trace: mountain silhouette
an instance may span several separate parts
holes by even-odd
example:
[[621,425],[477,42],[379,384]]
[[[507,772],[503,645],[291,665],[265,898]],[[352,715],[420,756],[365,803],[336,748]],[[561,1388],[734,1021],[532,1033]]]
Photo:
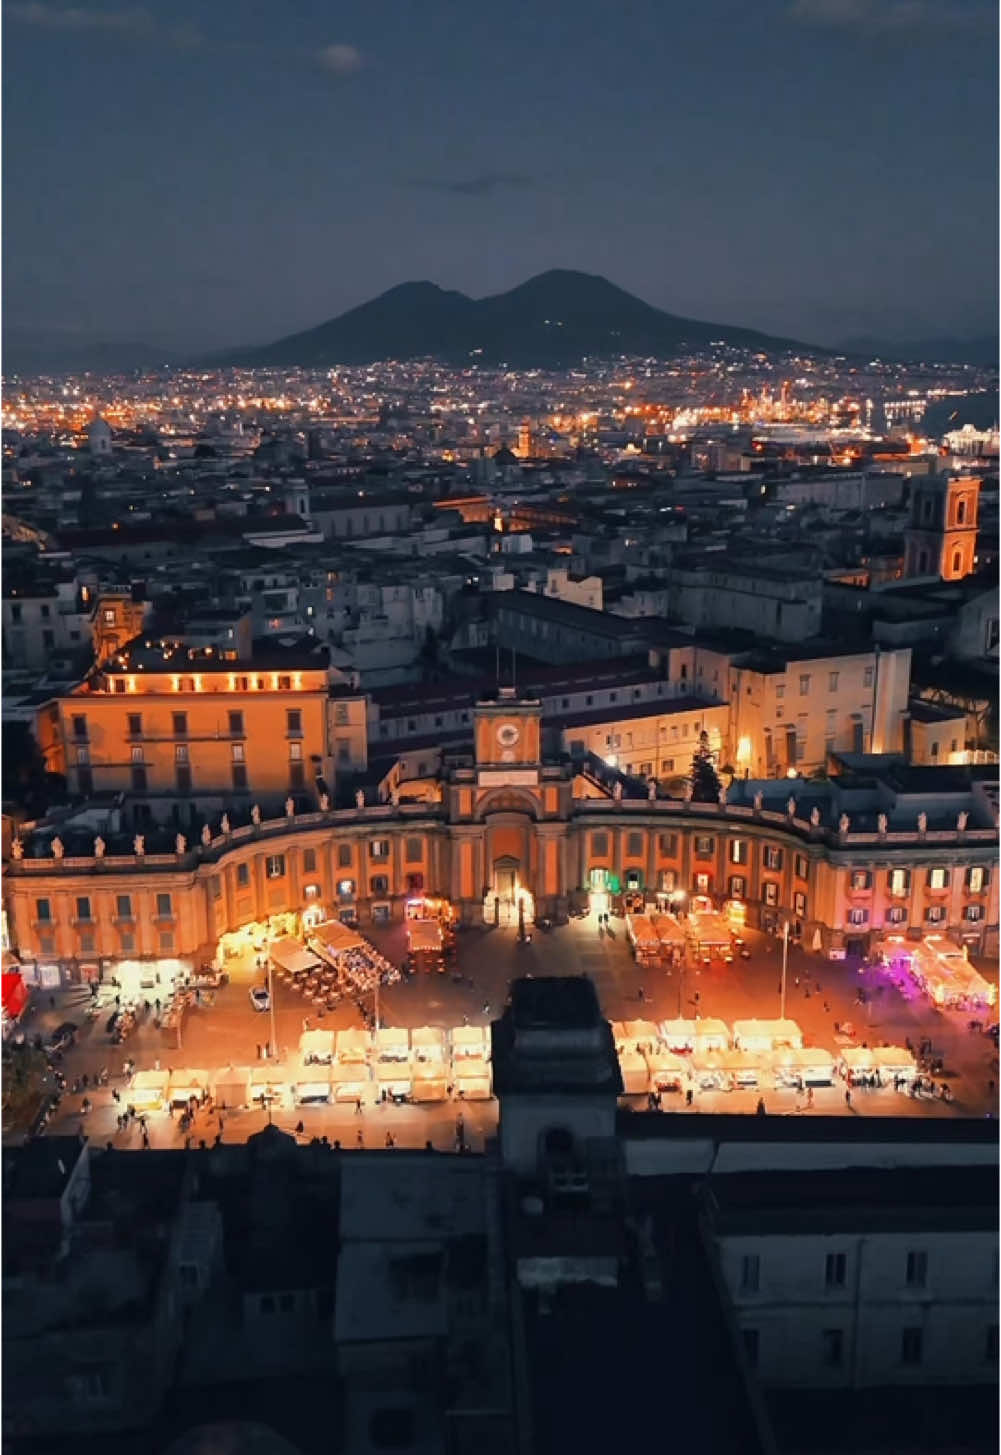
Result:
[[556,269],[537,276],[507,292],[476,300],[428,282],[405,283],[319,326],[260,347],[237,349],[214,355],[209,363],[250,367],[285,366],[321,367],[430,356],[452,364],[506,363],[519,367],[561,367],[584,358],[629,355],[668,359],[718,340],[737,347],[776,351],[792,348],[812,352],[828,352],[750,329],[677,317],[651,306],[599,276]]

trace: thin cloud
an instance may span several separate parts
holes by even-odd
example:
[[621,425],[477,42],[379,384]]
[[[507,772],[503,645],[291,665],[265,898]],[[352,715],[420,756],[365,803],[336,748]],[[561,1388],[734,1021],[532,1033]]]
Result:
[[38,0],[14,0],[3,7],[5,19],[52,32],[117,34],[139,40],[154,40],[165,41],[180,48],[198,45],[202,36],[193,25],[162,26],[146,9],[135,7],[116,11],[87,9],[80,7],[55,7]]
[[794,0],[788,11],[789,17],[801,23],[838,29],[891,33],[937,30],[966,31],[990,29],[994,23],[994,10],[978,3],[966,3],[962,0]]
[[335,43],[326,46],[318,52],[317,59],[322,68],[337,76],[345,76],[355,73],[363,67],[363,58],[361,53],[354,45]]
[[530,188],[535,185],[535,178],[524,174],[495,172],[497,173],[483,173],[464,178],[452,180],[436,179],[414,179],[410,185],[423,189],[458,196],[486,196],[501,190]]

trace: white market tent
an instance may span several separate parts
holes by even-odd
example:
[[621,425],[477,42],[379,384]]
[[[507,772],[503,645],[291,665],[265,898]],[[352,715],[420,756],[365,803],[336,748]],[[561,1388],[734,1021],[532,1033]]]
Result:
[[295,1072],[293,1089],[296,1103],[300,1104],[309,1101],[330,1101],[333,1087],[332,1068],[328,1065],[303,1065]]
[[696,1028],[694,1049],[697,1054],[706,1051],[723,1051],[729,1048],[731,1039],[729,1027],[721,1020],[707,1017],[703,1019],[697,1019],[695,1023]]
[[649,1088],[649,1070],[645,1059],[637,1050],[624,1049],[619,1052],[618,1059],[623,1081],[624,1095],[646,1094]]
[[661,946],[656,928],[649,917],[645,915],[626,914],[626,928],[628,937],[638,959],[647,958],[659,955]]
[[370,1049],[370,1038],[367,1032],[358,1028],[350,1028],[336,1032],[336,1055],[338,1062],[365,1063]]
[[659,1028],[660,1037],[669,1050],[676,1051],[689,1051],[694,1049],[695,1045],[698,1022],[693,1019],[678,1018],[661,1022]]
[[429,919],[412,919],[407,922],[408,947],[412,953],[436,953],[442,950],[444,941],[442,928],[438,921]]
[[412,1075],[409,1062],[391,1061],[379,1061],[374,1068],[375,1076],[381,1090],[392,1096],[410,1096],[412,1089]]
[[408,1060],[410,1052],[410,1032],[405,1028],[398,1028],[382,1027],[374,1033],[374,1050],[380,1059]]
[[269,952],[273,964],[279,968],[296,975],[310,972],[320,968],[320,961],[316,955],[308,950],[295,938],[287,937],[273,943]]
[[650,922],[656,933],[661,947],[682,948],[685,943],[685,933],[681,924],[673,915],[661,913],[650,917]]
[[238,1068],[229,1066],[216,1074],[213,1084],[213,1096],[218,1108],[236,1108],[248,1105],[250,1100],[251,1071],[249,1067]]
[[835,1059],[832,1053],[821,1048],[810,1048],[802,1047],[798,1049],[785,1048],[777,1050],[771,1055],[771,1066],[776,1085],[830,1085],[835,1079]]
[[841,1063],[845,1072],[852,1075],[861,1074],[870,1074],[876,1070],[876,1064],[873,1049],[853,1046],[844,1048],[841,1054]]
[[302,1033],[299,1042],[300,1053],[304,1061],[321,1062],[329,1063],[333,1059],[335,1040],[335,1035],[332,1030],[314,1029]]
[[913,1081],[918,1073],[916,1061],[912,1053],[903,1047],[891,1046],[873,1048],[872,1055],[875,1065],[883,1079],[901,1076]]
[[251,1068],[251,1095],[253,1100],[268,1099],[280,1100],[289,1090],[288,1076],[276,1067],[266,1066]]
[[443,1028],[424,1026],[413,1029],[410,1034],[411,1045],[417,1060],[444,1061],[446,1052],[446,1037]]
[[760,1057],[745,1050],[734,1049],[720,1052],[721,1067],[736,1086],[757,1086],[762,1069],[762,1062]]
[[146,1070],[136,1073],[127,1099],[137,1107],[149,1108],[162,1106],[167,1101],[170,1073],[165,1070]]
[[737,1048],[759,1053],[767,1053],[776,1048],[788,1047],[794,1049],[802,1048],[803,1036],[798,1024],[788,1019],[764,1020],[753,1019],[734,1022],[733,1029],[734,1044]]
[[443,1061],[416,1063],[413,1069],[413,1098],[415,1102],[434,1102],[447,1100],[449,1082],[448,1069]]
[[211,1079],[206,1071],[181,1069],[171,1071],[169,1082],[169,1100],[171,1104],[188,1103],[192,1097],[200,1098],[210,1091]]
[[363,1097],[370,1083],[370,1075],[368,1065],[363,1061],[357,1062],[334,1064],[330,1069],[330,1076],[335,1102],[353,1102]]
[[659,1038],[659,1032],[656,1024],[648,1020],[641,1019],[625,1022],[624,1027],[626,1043],[639,1050],[645,1046],[654,1046],[658,1044]]
[[458,1026],[450,1030],[450,1041],[453,1060],[469,1057],[484,1059],[489,1057],[490,1038],[489,1027],[473,1026]]
[[696,1084],[705,1089],[724,1086],[728,1083],[729,1077],[721,1054],[717,1052],[705,1052],[697,1056],[693,1056],[691,1066],[691,1075]]
[[688,1063],[676,1054],[668,1050],[656,1049],[648,1051],[644,1054],[651,1086],[656,1089],[663,1089],[669,1087],[680,1087],[688,1078],[689,1072]]
[[489,1099],[492,1094],[490,1067],[486,1059],[474,1057],[464,1057],[454,1063],[455,1090],[457,1095],[461,1094],[464,1099],[471,1100]]

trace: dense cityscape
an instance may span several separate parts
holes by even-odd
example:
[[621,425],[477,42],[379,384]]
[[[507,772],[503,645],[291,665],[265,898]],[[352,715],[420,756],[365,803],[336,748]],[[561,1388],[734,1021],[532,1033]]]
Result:
[[0,1441],[13,1455],[607,1455],[630,1443],[720,1455],[986,1455],[998,1449],[1001,808],[996,8],[976,0],[761,0],[761,4],[462,6],[197,5],[194,0],[8,0],[4,7],[4,310],[0,362],[0,868],[2,1195]]

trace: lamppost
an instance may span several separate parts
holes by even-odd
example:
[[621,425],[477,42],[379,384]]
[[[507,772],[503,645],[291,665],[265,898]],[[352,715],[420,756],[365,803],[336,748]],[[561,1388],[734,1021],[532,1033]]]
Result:
[[[686,949],[683,945],[677,960],[678,988],[678,1019],[683,1018],[684,988],[684,974]],[[685,901],[686,895],[682,890],[672,895],[671,904],[676,916],[678,911]]]
[[780,1019],[785,1020],[786,1010],[787,967],[788,957],[789,929],[789,922],[787,918],[783,924],[783,941],[782,964],[780,994]]
[[267,958],[267,982],[269,1006],[270,1038],[269,1057],[273,1060],[277,1055],[277,1043],[275,1017],[275,1007],[273,981],[273,967],[269,944],[266,948]]

